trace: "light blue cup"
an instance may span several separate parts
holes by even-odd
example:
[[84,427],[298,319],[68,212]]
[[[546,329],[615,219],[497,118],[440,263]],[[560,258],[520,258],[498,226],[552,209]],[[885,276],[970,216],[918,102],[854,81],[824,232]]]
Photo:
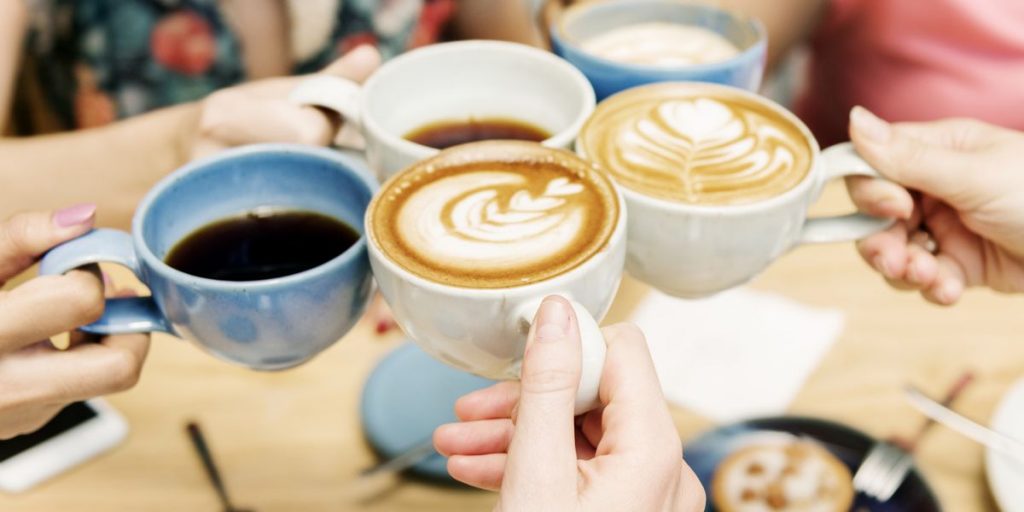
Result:
[[[599,2],[585,2],[570,7],[550,28],[552,44],[556,53],[580,69],[593,85],[599,101],[622,90],[645,84],[669,81],[698,81],[718,83],[755,91],[760,87],[765,67],[767,42],[765,29],[758,20],[712,6],[669,0],[608,0]],[[590,38],[623,26],[650,22],[665,22],[695,25],[712,30],[722,35],[742,51],[728,60],[714,63],[670,68],[622,63],[591,55],[580,48],[580,43]]]
[[211,222],[259,207],[269,206],[314,211],[343,221],[363,234],[364,213],[378,186],[369,171],[354,160],[327,149],[278,144],[247,146],[186,165],[160,182],[142,201],[132,221],[132,234],[100,228],[51,250],[41,261],[40,274],[60,274],[89,263],[112,262],[129,267],[152,292],[152,297],[110,299],[102,319],[81,329],[94,334],[163,331],[191,340],[215,356],[256,370],[278,370],[300,365],[343,337],[361,316],[373,290],[365,237],[336,258],[310,270],[280,278],[246,282],[230,282],[200,278],[173,269],[162,261],[170,249],[187,235]]

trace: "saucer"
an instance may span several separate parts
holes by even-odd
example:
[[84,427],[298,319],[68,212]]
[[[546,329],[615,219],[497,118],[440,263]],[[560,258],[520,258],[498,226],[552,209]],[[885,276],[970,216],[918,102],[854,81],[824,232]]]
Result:
[[[406,342],[383,358],[367,379],[362,396],[360,410],[363,429],[368,442],[383,459],[390,459],[432,438],[434,430],[440,425],[458,421],[453,412],[456,399],[468,393],[491,385],[495,382],[454,369],[432,358],[411,342]],[[427,478],[452,482],[446,468],[447,459],[435,452],[409,469],[410,472]]]
[[[752,436],[770,432],[779,432],[815,439],[845,464],[853,474],[875,441],[865,434],[840,424],[819,419],[782,416],[749,420],[717,428],[701,435],[685,444],[684,458],[693,469],[706,489],[710,489],[713,474],[718,464],[734,450],[744,445]],[[937,512],[941,510],[936,498],[916,468],[913,468],[893,498],[884,503],[880,503],[861,494],[857,496],[852,510],[878,512]],[[709,498],[706,510],[710,512],[715,510]]]
[[[997,503],[1003,512],[1024,512],[1024,488],[1021,484],[1024,480],[1024,461],[1017,460],[987,447],[985,461],[986,473],[990,488]],[[991,421],[991,429],[1016,436],[1024,431],[1024,379],[1021,379],[1011,388],[1001,400]]]

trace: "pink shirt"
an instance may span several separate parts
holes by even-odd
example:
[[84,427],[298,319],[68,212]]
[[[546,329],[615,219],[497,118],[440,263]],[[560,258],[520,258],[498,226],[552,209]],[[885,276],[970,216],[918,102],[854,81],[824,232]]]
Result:
[[1024,130],[1024,0],[832,0],[819,32],[813,38],[809,87],[799,102],[797,110],[818,137],[823,146],[847,139],[848,111],[859,103],[891,121],[923,121],[949,117],[973,117],[1007,127]]

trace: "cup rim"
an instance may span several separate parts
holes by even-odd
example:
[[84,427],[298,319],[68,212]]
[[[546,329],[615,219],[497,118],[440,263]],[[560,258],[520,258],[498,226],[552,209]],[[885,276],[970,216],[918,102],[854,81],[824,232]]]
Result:
[[[601,0],[597,1],[577,3],[567,8],[558,20],[552,22],[549,31],[553,39],[573,49],[584,57],[607,67],[614,67],[634,72],[659,75],[674,75],[684,72],[697,74],[714,72],[719,70],[732,68],[742,61],[748,59],[750,55],[764,53],[767,48],[767,30],[762,21],[735,10],[713,5],[695,3],[687,0]],[[728,59],[719,61],[699,64],[672,66],[660,66],[623,62],[610,59],[587,52],[580,47],[580,42],[568,35],[565,27],[573,18],[582,16],[591,9],[606,5],[623,4],[632,6],[645,1],[649,3],[674,5],[687,9],[725,13],[753,30],[757,37],[756,41]]]
[[352,158],[327,148],[281,143],[266,143],[249,145],[230,149],[188,163],[165,177],[152,188],[141,201],[133,218],[131,233],[137,256],[146,261],[147,265],[160,274],[174,281],[181,282],[185,281],[209,289],[225,291],[263,290],[286,285],[300,284],[314,276],[349,265],[367,249],[367,233],[365,227],[356,243],[332,259],[314,267],[297,273],[270,279],[246,281],[229,281],[210,279],[183,272],[170,266],[157,256],[145,241],[143,228],[151,206],[162,194],[186,176],[199,172],[224,161],[252,155],[302,155],[331,161],[338,169],[356,176],[365,186],[371,200],[376,194],[378,187],[377,183],[367,169]]
[[[445,294],[470,294],[486,298],[501,297],[510,293],[527,294],[553,288],[558,289],[562,283],[582,274],[588,273],[613,254],[615,249],[626,242],[627,216],[626,201],[622,193],[622,187],[617,184],[612,177],[599,170],[609,182],[615,194],[618,211],[617,221],[603,248],[581,264],[562,273],[540,281],[521,285],[495,288],[474,288],[440,283],[414,273],[392,260],[374,241],[372,213],[381,194],[376,195],[367,208],[364,219],[364,228],[369,254],[384,264],[390,272],[399,276],[402,281],[412,283],[418,287]],[[400,178],[412,165],[387,179],[380,187],[382,191],[392,182]],[[546,148],[550,150],[565,151],[576,156],[572,151],[556,148]],[[469,143],[480,144],[485,142]]]
[[375,85],[385,79],[402,65],[415,59],[461,52],[477,49],[502,52],[529,59],[542,61],[559,69],[576,84],[578,90],[582,93],[583,107],[571,124],[539,143],[547,147],[569,147],[584,124],[593,112],[596,104],[596,94],[589,80],[574,66],[549,52],[523,44],[503,41],[479,40],[447,42],[423,47],[398,55],[384,64],[379,70],[372,74],[363,86],[360,102],[361,121],[366,130],[389,145],[402,151],[410,153],[420,159],[436,155],[440,150],[410,141],[383,128],[370,112],[369,97]]
[[[811,161],[803,178],[791,188],[775,196],[749,203],[717,205],[703,205],[684,203],[653,197],[619,184],[610,171],[605,170],[629,200],[644,203],[658,209],[700,214],[741,215],[763,212],[791,202],[803,196],[820,174],[819,163],[821,150],[817,140],[806,125],[793,113],[776,102],[759,94],[737,87],[714,83],[691,81],[676,81],[649,84],[627,89],[609,97],[606,102],[612,101],[617,96],[641,90],[676,87],[682,85],[713,89],[740,95],[767,107],[793,125],[803,136],[811,152]],[[589,121],[581,130],[581,136],[575,144],[576,151],[582,158],[589,159],[581,142],[583,133],[589,126]]]

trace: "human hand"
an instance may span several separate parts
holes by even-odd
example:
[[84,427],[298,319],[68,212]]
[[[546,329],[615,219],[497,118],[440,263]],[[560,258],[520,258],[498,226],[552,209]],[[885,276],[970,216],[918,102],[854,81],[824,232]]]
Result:
[[[190,158],[201,157],[229,147],[247,144],[269,142],[295,143],[321,146],[328,145],[338,133],[340,125],[336,116],[318,108],[299,105],[289,100],[288,96],[306,76],[265,79],[224,89],[212,94],[201,103],[200,112],[193,126],[187,126]],[[360,83],[376,70],[382,58],[374,47],[363,45],[353,50],[318,73],[339,76]]]
[[[66,352],[54,349],[48,339],[99,319],[104,309],[104,287],[97,268],[76,270],[63,275],[38,277],[8,291],[0,291],[0,436],[1,440],[37,430],[69,403],[128,389],[136,383],[149,346],[149,335],[139,334],[106,337],[97,343],[75,343]],[[83,234],[93,227],[95,205],[80,205],[55,212],[39,212],[16,215],[0,225],[0,285],[28,268],[46,251],[58,244]]]
[[455,479],[476,487],[500,491],[499,511],[703,511],[706,494],[691,469],[683,462],[680,440],[667,408],[644,337],[634,325],[620,324],[603,329],[609,347],[600,387],[601,408],[573,418],[574,403],[581,370],[581,342],[577,323],[571,305],[560,297],[548,297],[538,311],[523,360],[521,381],[500,383],[462,397],[456,404],[456,413],[463,422],[441,426],[433,435],[437,450],[449,457],[448,470]]
[[858,244],[861,255],[895,287],[920,291],[925,298],[937,304],[950,305],[958,300],[966,287],[985,286],[1001,292],[1024,292],[1024,134],[971,120],[953,119],[927,123],[887,123],[858,106],[851,113],[851,137],[859,153],[883,175],[905,188],[882,181],[863,178],[847,179],[851,197],[861,210],[874,215],[903,219],[888,230],[865,239]]

